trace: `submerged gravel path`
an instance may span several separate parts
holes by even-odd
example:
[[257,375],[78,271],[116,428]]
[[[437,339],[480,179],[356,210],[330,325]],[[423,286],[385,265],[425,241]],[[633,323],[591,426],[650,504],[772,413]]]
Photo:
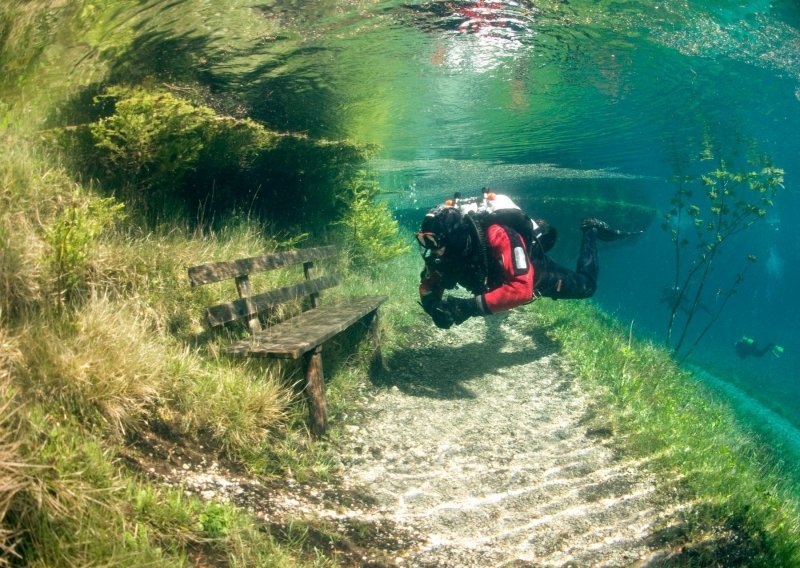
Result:
[[518,313],[472,320],[449,331],[433,330],[391,359],[381,384],[366,388],[352,415],[339,419],[345,426],[327,442],[340,459],[331,482],[300,483],[289,478],[259,479],[209,459],[205,454],[162,439],[147,440],[133,461],[153,478],[206,499],[234,503],[250,511],[277,532],[291,530],[298,520],[309,528],[307,547],[335,556],[341,566],[488,567],[501,566],[570,567],[662,566],[681,565],[678,506],[656,493],[656,481],[641,463],[622,458],[616,450],[611,426],[584,393],[543,330],[531,327]]
[[367,516],[381,517],[419,537],[418,545],[394,560],[410,566],[626,566],[656,563],[668,556],[664,540],[677,510],[657,501],[654,479],[637,463],[621,459],[615,451],[610,427],[598,416],[542,330],[526,329],[522,319],[512,313],[505,317],[470,321],[449,331],[440,331],[390,361],[386,384],[364,406],[363,420],[345,427],[346,435],[336,444],[342,456],[342,482],[345,487],[367,491],[376,499]]

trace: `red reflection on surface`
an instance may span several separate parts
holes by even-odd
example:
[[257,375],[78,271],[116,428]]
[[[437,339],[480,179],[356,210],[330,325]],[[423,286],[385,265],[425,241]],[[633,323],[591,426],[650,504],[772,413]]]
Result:
[[482,27],[504,25],[504,22],[500,21],[500,16],[498,12],[503,8],[503,4],[496,2],[487,2],[479,1],[458,8],[454,13],[468,18],[458,26],[459,30],[479,31]]

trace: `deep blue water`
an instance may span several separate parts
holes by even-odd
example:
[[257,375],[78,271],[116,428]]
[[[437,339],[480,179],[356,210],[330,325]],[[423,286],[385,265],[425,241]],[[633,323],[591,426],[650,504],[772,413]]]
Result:
[[[221,103],[235,97],[244,112],[276,128],[376,144],[379,149],[373,164],[401,223],[412,230],[426,209],[458,191],[468,195],[486,186],[510,195],[533,214],[550,219],[562,236],[552,255],[565,264],[574,263],[580,218],[597,215],[623,228],[648,227],[641,239],[602,245],[600,286],[595,301],[643,337],[664,340],[668,313],[661,295],[674,281],[674,252],[660,222],[676,189],[672,176],[709,173],[725,160],[734,171],[750,171],[766,159],[785,170],[784,187],[766,218],[725,246],[702,302],[714,310],[722,300],[715,288],[726,288],[742,267],[746,253],[759,258],[690,360],[800,427],[800,334],[797,327],[800,281],[800,12],[797,0],[529,0],[400,2],[396,0],[278,0],[259,2],[244,0],[152,0],[121,5],[109,18],[105,33],[73,48],[76,59],[52,62],[71,81],[87,80],[81,66],[102,58],[106,44],[118,51],[130,35],[137,38],[128,52],[166,70],[191,63]],[[731,345],[743,335],[784,346],[784,355],[739,360]],[[126,77],[137,69],[134,62],[110,70]]]

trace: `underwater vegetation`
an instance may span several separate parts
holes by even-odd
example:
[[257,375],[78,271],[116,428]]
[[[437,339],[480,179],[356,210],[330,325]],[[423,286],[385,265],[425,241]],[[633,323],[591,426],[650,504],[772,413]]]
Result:
[[[749,263],[756,262],[757,257],[748,250],[738,250],[739,268],[732,281],[725,281],[715,273],[721,252],[727,246],[734,246],[731,241],[756,223],[765,220],[779,191],[783,189],[783,170],[767,165],[758,170],[740,173],[732,172],[723,161],[718,168],[698,178],[680,178],[676,180],[678,186],[671,201],[672,208],[666,213],[662,227],[669,235],[674,246],[674,278],[671,297],[667,298],[670,310],[665,342],[683,360],[692,352],[718,319],[744,279]],[[705,317],[698,331],[692,325],[701,314]],[[721,300],[713,303],[706,300],[712,295]],[[715,304],[713,311],[706,306]]]
[[[189,291],[184,269],[201,261],[251,256],[319,242],[336,243],[345,251],[334,267],[344,272],[343,293],[390,295],[382,318],[387,350],[398,349],[419,330],[415,291],[418,269],[369,166],[375,148],[358,137],[332,134],[385,130],[396,117],[387,101],[377,122],[357,104],[340,104],[335,91],[290,61],[290,53],[319,55],[330,77],[338,72],[333,55],[298,41],[281,52],[281,18],[307,3],[279,3],[286,13],[247,2],[202,3],[208,13],[194,12],[190,1],[0,1],[0,268],[0,566],[219,565],[242,566],[336,566],[291,531],[274,530],[233,506],[205,502],[151,482],[126,459],[144,436],[158,435],[196,444],[261,476],[300,480],[330,476],[331,461],[325,446],[308,441],[292,366],[235,365],[219,356],[218,343],[238,331],[228,328],[217,337],[203,326],[201,308],[223,297],[218,290]],[[622,332],[610,334],[604,316],[557,302],[535,324],[550,327],[582,374],[618,409],[611,425],[666,474],[686,473],[675,500],[698,500],[704,505],[687,512],[687,530],[709,537],[698,559],[714,559],[717,529],[747,536],[735,557],[747,565],[792,565],[797,562],[798,532],[795,502],[763,454],[738,432],[726,409],[711,404],[667,354]],[[669,323],[668,344],[679,357],[688,355],[720,315],[704,311],[709,293],[723,299],[720,312],[742,281],[719,268],[722,251],[741,259],[740,278],[746,278],[749,250],[736,247],[737,239],[770,214],[783,172],[766,164],[738,174],[723,164],[705,176],[681,180],[665,226],[675,248],[675,297]],[[330,348],[329,398],[333,422],[352,411],[355,385],[366,385],[365,357],[356,344]],[[590,206],[604,215],[622,214],[635,226],[649,224],[654,208],[626,198],[573,202],[555,192],[532,204]],[[375,88],[367,71],[351,90],[401,99],[408,90]],[[260,49],[250,52],[230,39],[247,21]],[[181,30],[152,29],[144,19],[165,21],[177,7]],[[265,59],[248,74],[234,64],[251,56]],[[359,116],[359,125],[319,126],[341,116]],[[417,87],[391,65],[387,73]],[[347,56],[360,61],[370,46],[360,42],[362,51]],[[774,256],[768,265],[775,275],[783,269]],[[549,109],[565,107],[560,92]],[[434,13],[446,5],[432,2],[425,7]],[[458,160],[483,171],[486,164]],[[620,3],[606,2],[594,15]],[[455,96],[467,98],[459,81]],[[309,27],[301,17],[292,25]]]
[[307,224],[335,217],[343,211],[345,205],[339,198],[340,188],[355,183],[370,148],[350,143],[311,139],[306,135],[274,132],[253,120],[217,114],[212,108],[186,99],[167,90],[117,86],[109,88],[92,100],[95,108],[104,111],[97,119],[88,123],[56,129],[52,137],[66,154],[73,171],[83,179],[97,178],[105,190],[144,214],[144,219],[151,227],[166,219],[186,219],[195,224],[218,225],[221,219],[235,213],[283,222]]

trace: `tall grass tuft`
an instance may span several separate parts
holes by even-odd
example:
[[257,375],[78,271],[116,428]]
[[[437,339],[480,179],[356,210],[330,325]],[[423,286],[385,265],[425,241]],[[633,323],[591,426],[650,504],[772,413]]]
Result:
[[151,334],[138,316],[123,305],[101,297],[88,303],[69,317],[43,316],[34,324],[30,323],[23,327],[19,336],[20,345],[25,355],[23,384],[26,395],[49,407],[80,418],[88,425],[102,424],[104,432],[120,435],[137,425],[158,396],[165,369],[165,349],[155,336]]
[[6,319],[13,317],[32,305],[41,302],[47,291],[45,270],[41,260],[47,248],[38,227],[51,216],[57,201],[57,195],[66,181],[60,174],[44,165],[35,151],[17,139],[0,136],[0,238],[0,310]]
[[403,343],[403,330],[408,330],[418,322],[422,310],[418,303],[419,270],[421,269],[422,263],[416,251],[408,251],[403,254],[366,269],[360,269],[356,266],[347,273],[347,277],[335,291],[338,295],[386,295],[390,299],[380,308],[382,345],[389,352]]
[[11,366],[17,364],[20,354],[13,342],[6,335],[0,327],[0,566],[8,566],[12,557],[18,557],[14,551],[19,534],[15,527],[7,525],[5,521],[6,515],[17,494],[26,489],[29,483],[26,473],[26,466],[20,454],[19,443],[14,434],[16,430],[15,422],[18,403],[11,381]]
[[204,360],[198,352],[187,349],[173,357],[170,362],[169,374],[173,382],[165,390],[171,399],[158,408],[158,417],[179,432],[206,445],[223,450],[229,455],[247,455],[269,441],[276,426],[286,419],[289,406],[294,397],[292,390],[283,380],[276,367],[247,363],[237,364],[222,360],[211,363]]

